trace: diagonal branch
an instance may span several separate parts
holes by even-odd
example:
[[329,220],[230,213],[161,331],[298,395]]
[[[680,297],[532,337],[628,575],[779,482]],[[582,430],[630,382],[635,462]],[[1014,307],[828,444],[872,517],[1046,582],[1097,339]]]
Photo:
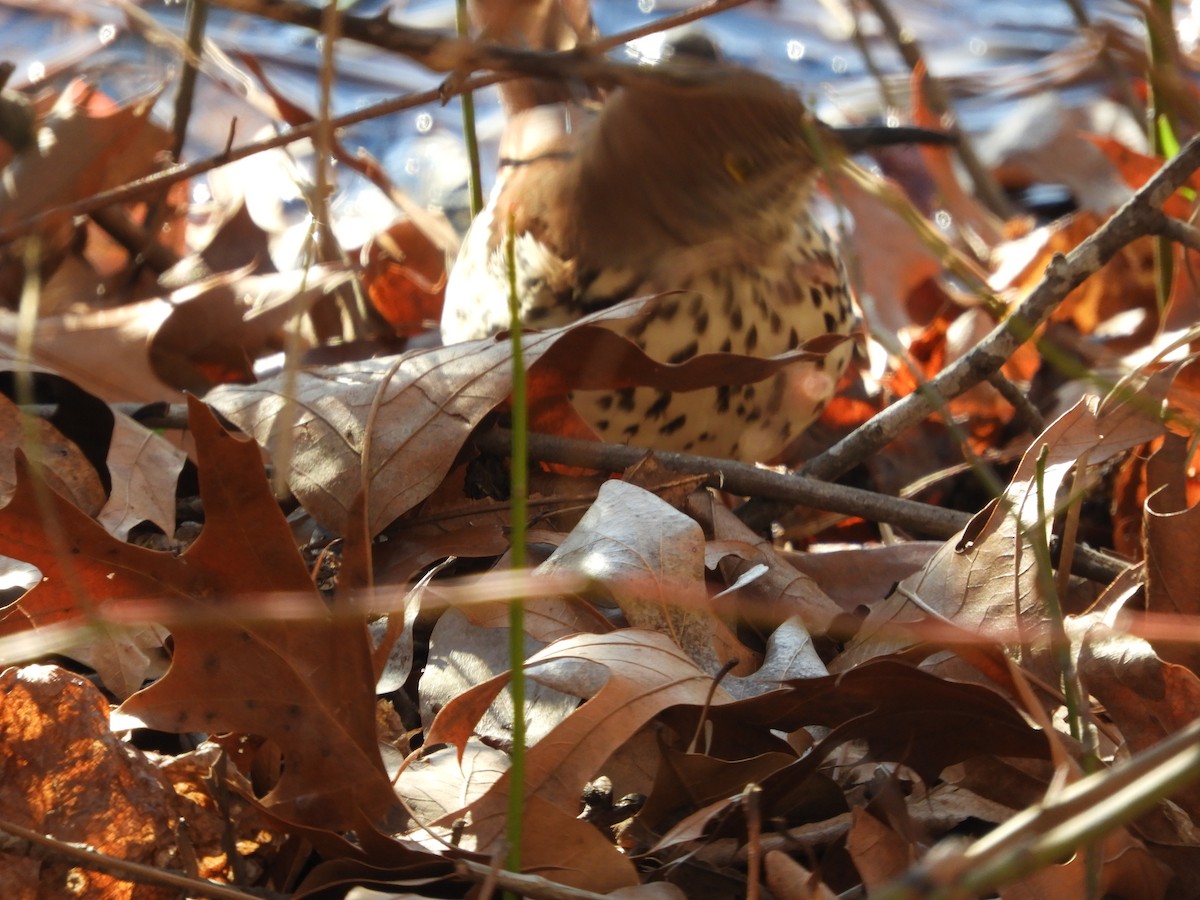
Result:
[[936,408],[926,395],[938,396],[944,401],[959,395],[997,372],[1019,347],[1028,341],[1069,293],[1113,258],[1122,248],[1140,237],[1164,232],[1163,215],[1159,207],[1200,167],[1200,137],[1192,139],[1113,215],[1098,230],[1066,255],[1057,254],[1051,261],[1041,282],[1018,307],[973,349],[928,382],[922,391],[901,399],[805,465],[800,472],[814,478],[832,480],[875,453],[907,429],[916,425]]

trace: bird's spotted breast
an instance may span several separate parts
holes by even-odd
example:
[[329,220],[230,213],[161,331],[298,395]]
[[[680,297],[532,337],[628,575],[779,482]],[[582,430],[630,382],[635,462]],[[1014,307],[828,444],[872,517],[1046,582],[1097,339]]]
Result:
[[[822,229],[798,221],[782,265],[771,268],[721,268],[676,286],[692,295],[668,302],[664,312],[636,321],[636,335],[613,325],[659,361],[678,364],[700,354],[722,352],[768,357],[794,350],[808,340],[828,333],[849,334],[855,321],[843,272]],[[675,393],[647,387],[624,391],[621,404],[614,404],[610,392],[580,390],[571,396],[576,410],[603,439],[713,456],[764,461],[774,458],[821,413],[849,359],[851,346],[843,343],[820,361],[793,364],[764,382]],[[657,287],[646,285],[645,294]]]

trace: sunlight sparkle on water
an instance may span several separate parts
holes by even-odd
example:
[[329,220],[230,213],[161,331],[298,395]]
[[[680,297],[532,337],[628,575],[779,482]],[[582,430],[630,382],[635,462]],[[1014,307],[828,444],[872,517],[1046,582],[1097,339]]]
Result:
[[848,68],[848,63],[846,59],[839,55],[832,58],[830,65],[833,72],[840,74],[846,72]]
[[44,63],[40,61],[32,61],[27,68],[27,78],[32,83],[37,83],[44,79],[46,75],[46,69]]
[[655,0],[638,0],[638,9],[643,13],[648,14],[654,10],[656,6]]
[[988,43],[983,39],[977,36],[971,38],[968,44],[970,53],[980,57],[985,56],[988,50]]
[[656,33],[629,42],[626,46],[626,54],[632,59],[640,63],[656,63],[662,61],[664,48],[666,44],[666,36],[662,33]]
[[423,134],[429,132],[433,126],[433,117],[427,112],[420,112],[415,119],[415,125],[418,132]]
[[117,37],[117,31],[114,25],[106,24],[99,28],[97,33],[99,41],[102,45],[106,45],[112,42]]
[[788,59],[792,61],[798,61],[804,58],[807,49],[804,43],[798,40],[792,39],[787,42],[786,51]]
[[953,218],[949,212],[945,210],[938,210],[933,215],[933,221],[940,229],[948,231],[951,227],[953,222]]
[[1200,43],[1200,0],[1192,0],[1187,11],[1177,22],[1178,39],[1182,49],[1186,52],[1193,52]]

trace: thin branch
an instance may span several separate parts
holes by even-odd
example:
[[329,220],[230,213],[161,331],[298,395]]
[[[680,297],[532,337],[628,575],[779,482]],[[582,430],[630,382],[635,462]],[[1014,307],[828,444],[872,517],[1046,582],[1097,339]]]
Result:
[[[959,532],[972,518],[968,513],[824,481],[800,474],[782,473],[728,460],[676,452],[654,451],[655,460],[667,468],[680,473],[707,476],[706,485],[741,496],[771,498],[794,506],[803,505],[899,527],[917,534],[946,540]],[[530,460],[576,466],[606,472],[620,472],[642,461],[650,451],[627,445],[572,439],[554,435],[534,433],[528,434]],[[187,410],[182,404],[112,404],[114,408],[150,428],[187,429]],[[1079,545],[1072,563],[1072,573],[1107,584],[1128,568],[1126,562]],[[511,451],[511,432],[497,428],[474,436],[475,444],[485,452],[505,456]],[[33,414],[46,417],[53,415],[55,405],[23,407]],[[240,430],[218,414],[224,428]],[[1052,552],[1057,559],[1058,546],[1052,544]]]
[[1033,404],[1025,392],[1017,385],[1005,376],[1001,371],[997,370],[987,377],[987,381],[1014,409],[1020,419],[1033,435],[1038,435],[1045,429],[1046,423],[1040,412]]
[[[1169,161],[1099,229],[1065,256],[1057,253],[1048,266],[1043,280],[1017,308],[973,349],[929,381],[925,388],[944,399],[956,397],[996,372],[1022,344],[1029,340],[1066,296],[1135,239],[1161,231],[1165,217],[1158,207],[1200,167],[1200,138],[1192,138],[1176,157]],[[801,473],[825,480],[832,480],[880,450],[900,434],[923,420],[935,407],[923,393],[914,393],[893,404],[803,467]]]
[[66,862],[128,882],[147,885],[158,885],[183,891],[188,896],[212,898],[216,900],[260,900],[264,897],[281,895],[250,892],[207,880],[194,878],[152,866],[104,854],[85,846],[59,840],[4,820],[0,820],[0,852],[24,856],[34,859],[46,859]]

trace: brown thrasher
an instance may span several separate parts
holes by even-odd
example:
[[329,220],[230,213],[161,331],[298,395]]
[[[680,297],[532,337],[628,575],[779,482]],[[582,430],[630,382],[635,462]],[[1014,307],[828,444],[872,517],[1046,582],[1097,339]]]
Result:
[[[822,334],[849,334],[855,321],[844,270],[830,239],[810,213],[809,202],[818,167],[812,140],[821,127],[793,92],[767,76],[728,65],[691,59],[669,63],[673,79],[634,79],[609,95],[598,111],[565,103],[536,106],[513,115],[501,143],[501,172],[487,208],[471,226],[449,280],[441,330],[447,343],[483,337],[509,326],[505,238],[510,220],[515,233],[516,278],[524,327],[557,327],[628,298],[669,291],[651,317],[613,326],[656,360],[675,364],[699,354],[721,352],[773,357]],[[820,361],[796,363],[762,382],[675,393],[650,387],[573,393],[572,404],[603,440],[745,460],[769,461],[821,413],[851,355],[851,345],[844,342]]]

